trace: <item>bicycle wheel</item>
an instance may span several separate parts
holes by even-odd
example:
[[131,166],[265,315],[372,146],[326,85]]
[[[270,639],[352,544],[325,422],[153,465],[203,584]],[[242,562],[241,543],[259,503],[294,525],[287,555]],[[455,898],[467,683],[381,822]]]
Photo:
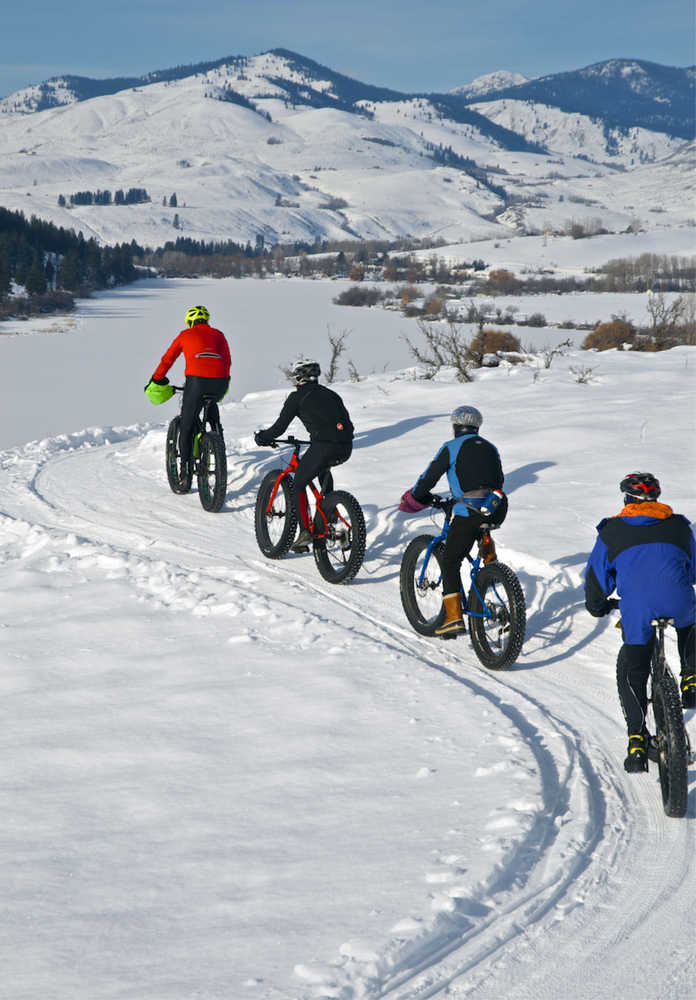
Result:
[[212,432],[207,432],[201,436],[198,461],[198,490],[201,504],[206,511],[217,512],[222,508],[226,496],[227,482],[227,468],[225,444],[222,435]]
[[325,537],[315,537],[313,544],[313,554],[319,572],[326,581],[335,584],[348,582],[354,578],[363,563],[366,543],[366,529],[363,512],[356,498],[344,491],[335,491],[328,494],[321,503],[327,524],[320,513],[315,513],[314,526],[315,533],[322,534],[326,531]]
[[421,535],[413,539],[407,547],[402,558],[400,573],[400,592],[401,600],[407,619],[415,631],[424,636],[433,636],[437,627],[444,621],[445,611],[442,601],[441,584],[441,561],[445,546],[441,543],[437,543],[432,550],[423,573],[428,547],[432,542],[434,535]]
[[526,609],[522,588],[514,572],[506,565],[495,561],[483,567],[472,582],[468,600],[469,623],[472,642],[476,654],[483,665],[491,669],[502,669],[513,663],[519,655],[524,640],[526,624]]
[[672,817],[682,817],[686,814],[688,798],[688,774],[687,741],[678,686],[672,674],[666,669],[661,675],[658,683],[653,685],[652,694],[652,708],[654,717],[658,752],[658,769],[664,810],[666,815]]
[[284,470],[276,469],[269,472],[262,482],[258,492],[255,509],[255,531],[257,542],[262,553],[269,558],[274,559],[280,558],[287,553],[293,541],[297,526],[297,519],[292,504],[293,478],[288,475],[281,479],[269,510],[269,505],[276,481]]
[[176,416],[169,424],[166,441],[166,470],[170,489],[176,494],[184,494],[190,491],[193,473],[190,471],[184,480],[180,477],[181,468],[179,445],[179,435],[180,417]]

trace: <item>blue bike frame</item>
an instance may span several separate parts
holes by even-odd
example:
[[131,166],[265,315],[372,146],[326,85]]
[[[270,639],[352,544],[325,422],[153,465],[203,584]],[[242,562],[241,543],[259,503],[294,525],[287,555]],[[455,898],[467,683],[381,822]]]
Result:
[[[426,554],[418,581],[418,585],[422,586],[433,549],[438,544],[446,541],[450,528],[450,520],[446,513],[444,525],[439,536],[433,538],[426,550]],[[476,585],[476,581],[481,561],[481,555],[474,557],[467,553],[467,558],[471,566],[470,575],[471,583],[482,605],[485,609],[485,603]],[[485,613],[471,612],[468,608],[467,596],[462,585],[462,609],[467,616],[483,618],[492,616]]]

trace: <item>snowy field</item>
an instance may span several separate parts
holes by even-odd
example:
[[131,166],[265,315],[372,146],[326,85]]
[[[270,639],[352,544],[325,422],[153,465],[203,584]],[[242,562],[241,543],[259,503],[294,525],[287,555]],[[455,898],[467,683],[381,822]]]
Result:
[[[332,306],[340,282],[153,282],[90,300],[71,319],[4,327],[0,342],[0,730],[4,744],[0,790],[0,955],[2,1000],[422,1000],[427,997],[534,1000],[684,999],[694,997],[693,890],[696,883],[696,768],[692,769],[687,819],[665,818],[655,771],[630,778],[623,772],[624,726],[615,691],[614,666],[620,639],[613,622],[584,612],[581,575],[599,519],[620,509],[617,481],[628,469],[648,468],[661,478],[664,501],[692,518],[696,513],[696,351],[684,347],[657,355],[573,350],[546,370],[520,366],[481,371],[472,384],[415,381],[403,372],[411,362],[402,337],[416,328],[396,313]],[[448,643],[417,637],[404,618],[398,594],[398,563],[410,537],[436,527],[428,513],[407,519],[396,505],[449,434],[448,413],[463,401],[483,410],[483,431],[501,450],[511,511],[497,538],[499,555],[521,578],[528,607],[527,639],[517,664],[496,674],[480,666],[467,638]],[[351,330],[348,351],[366,380],[338,385],[356,425],[356,451],[335,479],[358,496],[367,515],[368,545],[364,568],[349,586],[331,588],[320,579],[310,555],[270,562],[260,555],[252,530],[256,489],[279,455],[254,446],[253,430],[272,422],[288,390],[277,368],[300,351],[328,359],[327,327]],[[167,487],[163,463],[166,425],[176,404],[152,409],[141,389],[192,302],[204,301],[231,341],[235,375],[223,415],[229,466],[228,496],[220,514],[205,514],[196,495],[174,496]],[[570,366],[594,368],[588,384],[577,383]],[[528,331],[548,344],[568,331]],[[696,743],[696,712],[686,718]],[[549,314],[551,297],[535,300]]]

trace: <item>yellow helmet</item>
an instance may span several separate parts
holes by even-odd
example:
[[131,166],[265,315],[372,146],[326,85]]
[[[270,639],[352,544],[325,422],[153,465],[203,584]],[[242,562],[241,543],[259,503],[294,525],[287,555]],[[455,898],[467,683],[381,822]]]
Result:
[[186,323],[189,328],[193,326],[197,322],[203,322],[207,324],[210,319],[210,314],[207,308],[200,305],[189,308],[185,317]]

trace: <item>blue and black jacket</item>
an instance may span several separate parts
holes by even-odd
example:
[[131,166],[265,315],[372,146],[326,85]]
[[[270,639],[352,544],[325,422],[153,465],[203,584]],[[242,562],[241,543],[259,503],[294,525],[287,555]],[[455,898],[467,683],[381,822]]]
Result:
[[597,526],[598,536],[586,567],[585,582],[586,609],[597,618],[607,613],[607,599],[616,588],[619,596],[624,641],[629,644],[646,644],[652,636],[651,619],[662,616],[674,618],[676,628],[692,625],[696,620],[696,598],[693,587],[696,582],[696,545],[689,521],[681,515],[674,514],[669,506],[658,502],[627,505],[618,516],[602,520]]
[[475,507],[481,505],[488,491],[495,489],[502,489],[504,478],[499,452],[492,444],[475,433],[465,433],[445,443],[411,490],[414,499],[420,503],[430,503],[430,492],[441,477],[446,474],[452,495],[456,498],[478,491],[482,494],[478,497],[470,496],[454,505],[453,515],[466,517],[470,515],[468,504]]

